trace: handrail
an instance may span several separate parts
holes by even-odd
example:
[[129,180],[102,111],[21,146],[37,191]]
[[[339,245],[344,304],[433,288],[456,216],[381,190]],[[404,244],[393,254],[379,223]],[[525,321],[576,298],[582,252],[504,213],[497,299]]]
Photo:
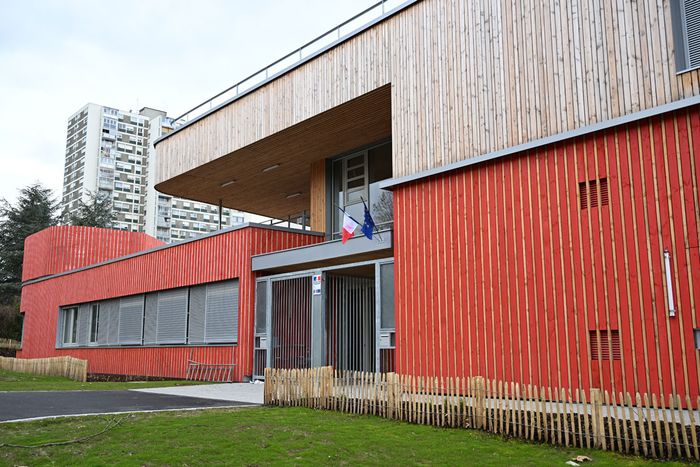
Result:
[[[214,108],[214,101],[224,96],[222,103],[237,97],[251,88],[266,81],[275,75],[294,67],[310,56],[325,48],[330,47],[344,40],[355,31],[394,11],[392,10],[387,11],[387,5],[397,3],[396,10],[413,1],[395,0],[381,0],[335,27],[320,35],[279,59],[257,71],[222,91],[200,104],[190,109],[179,116],[173,119],[173,127],[176,128],[183,125],[209,111]],[[374,10],[379,10],[376,15],[361,26],[341,36],[341,29],[351,23]],[[311,46],[332,35],[335,34],[336,39],[330,42],[321,44],[304,57],[303,51]],[[298,59],[292,63],[276,72],[271,72],[274,67],[298,54]],[[257,77],[261,79],[251,83],[247,88],[242,86]]]

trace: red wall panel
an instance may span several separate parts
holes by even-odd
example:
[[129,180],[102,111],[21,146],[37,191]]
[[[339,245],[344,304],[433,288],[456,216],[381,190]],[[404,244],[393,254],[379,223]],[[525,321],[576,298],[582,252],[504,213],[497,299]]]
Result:
[[[237,364],[235,374],[237,380],[252,373],[255,277],[251,269],[251,256],[280,249],[292,248],[322,241],[323,237],[256,226],[252,226],[228,231],[102,265],[27,284],[22,289],[21,311],[25,313],[25,324],[21,357],[30,358],[64,355],[71,355],[89,360],[88,372],[153,376],[184,377],[186,361],[192,351],[195,359],[212,363],[233,362]],[[62,306],[228,279],[239,278],[239,333],[237,346],[124,348],[55,349],[58,309]],[[27,258],[33,258],[33,247],[51,256],[51,238],[46,236],[49,246],[36,243],[30,245]]]
[[[698,395],[700,358],[692,340],[700,297],[700,254],[698,247],[700,164],[700,113],[697,107],[606,131],[400,186],[395,191],[395,238],[397,329],[397,368],[398,372],[426,375],[478,375],[529,384],[575,388],[601,387],[612,390]],[[621,343],[620,359],[591,360],[589,334],[597,338],[596,330],[618,330]],[[581,209],[578,182],[608,178],[609,205]],[[663,249],[670,250],[677,316],[669,317],[664,276]],[[602,345],[610,345],[604,332]]]
[[162,245],[164,243],[143,233],[128,232],[116,230],[91,227],[65,226],[57,226],[45,229],[30,236],[25,239],[25,251],[23,262],[22,280],[26,281],[35,278],[78,268]]

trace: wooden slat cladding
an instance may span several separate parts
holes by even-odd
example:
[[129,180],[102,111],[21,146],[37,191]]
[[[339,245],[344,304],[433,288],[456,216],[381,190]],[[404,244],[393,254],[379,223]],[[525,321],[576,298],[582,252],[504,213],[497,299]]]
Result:
[[223,156],[391,82],[392,129],[395,177],[403,176],[699,94],[698,70],[676,75],[670,4],[665,0],[536,2],[531,0],[470,1],[464,0],[425,0],[418,3],[161,142],[156,148],[159,159],[157,181],[163,182],[207,162]]
[[[694,346],[694,328],[699,327],[697,306],[700,300],[700,256],[698,230],[700,223],[700,106],[561,143],[398,187],[394,192],[395,224],[397,371],[409,374],[447,376],[481,375],[539,385],[680,394],[698,397],[700,357]],[[579,181],[607,179],[608,203],[581,210],[579,198]],[[591,360],[590,333],[601,336],[600,348],[614,349],[614,335],[613,329],[619,334],[620,358]],[[677,314],[669,317],[663,249],[670,251],[672,284]]]
[[[186,362],[193,348],[193,360],[205,363],[236,363],[235,380],[240,381],[244,375],[252,375],[254,310],[254,274],[251,269],[251,255],[306,245],[321,241],[322,237],[297,232],[276,230],[259,227],[247,227],[172,246],[122,260],[51,278],[23,286],[21,308],[25,314],[23,344],[19,357],[28,358],[69,355],[89,360],[89,372],[185,378]],[[86,348],[74,349],[55,349],[58,309],[62,306],[218,281],[235,278],[239,279],[239,332],[236,346],[198,347]],[[60,250],[42,249],[40,245],[32,245],[49,254],[61,254]],[[82,237],[75,235],[76,245]]]
[[25,241],[25,253],[23,260],[22,280],[26,281],[35,278],[82,267],[102,261],[163,245],[163,242],[143,233],[130,232],[90,227],[65,226],[47,228],[28,237]]
[[321,160],[311,164],[310,191],[310,223],[312,231],[322,232],[326,231],[326,161]]

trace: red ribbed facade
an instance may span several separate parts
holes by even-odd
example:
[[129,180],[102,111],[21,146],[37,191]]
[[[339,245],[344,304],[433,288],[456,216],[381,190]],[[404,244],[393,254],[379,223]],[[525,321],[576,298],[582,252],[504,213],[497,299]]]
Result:
[[[239,380],[252,373],[255,277],[251,269],[251,255],[301,246],[321,241],[324,237],[261,227],[249,226],[163,248],[89,268],[25,284],[22,290],[21,310],[25,315],[23,343],[20,356],[24,358],[70,355],[89,360],[89,373],[102,373],[181,378],[185,376],[186,363],[191,353],[195,360],[207,363],[236,363],[235,379]],[[239,336],[236,346],[192,346],[56,349],[57,310],[62,306],[235,278],[239,279]],[[51,252],[53,238],[67,238],[71,233],[80,237],[82,228],[58,227],[53,229],[67,229],[65,234],[55,232],[51,235],[35,234],[47,241],[48,246],[36,241],[28,243],[27,258],[31,260],[37,256],[36,252]],[[106,230],[102,234],[119,236],[121,232]],[[55,260],[58,269],[65,266]]]
[[146,234],[90,227],[61,226],[47,228],[30,236],[25,239],[25,254],[23,260],[22,280],[26,281],[34,278],[79,268],[114,258],[149,249],[164,243]]
[[[700,301],[700,260],[698,230],[700,223],[700,112],[697,107],[646,120],[400,186],[395,191],[395,223],[397,372],[424,375],[477,375],[528,384],[574,388],[600,387],[617,391],[687,394],[698,397],[700,358],[693,342]],[[664,265],[664,250],[669,251],[676,316],[670,317]]]

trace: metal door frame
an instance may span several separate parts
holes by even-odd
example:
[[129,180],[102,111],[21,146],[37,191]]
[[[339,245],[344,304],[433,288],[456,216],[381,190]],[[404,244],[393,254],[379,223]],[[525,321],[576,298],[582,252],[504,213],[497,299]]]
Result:
[[[394,256],[385,258],[330,266],[278,274],[256,278],[255,283],[256,297],[255,301],[254,318],[257,314],[257,284],[265,281],[266,309],[265,316],[266,321],[265,336],[255,333],[255,337],[266,337],[266,367],[272,367],[272,354],[271,349],[273,345],[272,338],[272,283],[275,282],[320,274],[322,276],[321,283],[321,295],[312,296],[312,366],[320,366],[323,361],[323,353],[326,346],[325,320],[327,289],[326,273],[330,271],[370,265],[374,265],[375,273],[375,372],[380,370],[380,351],[379,346],[381,326],[381,265],[395,263]],[[263,375],[253,375],[259,377]]]

